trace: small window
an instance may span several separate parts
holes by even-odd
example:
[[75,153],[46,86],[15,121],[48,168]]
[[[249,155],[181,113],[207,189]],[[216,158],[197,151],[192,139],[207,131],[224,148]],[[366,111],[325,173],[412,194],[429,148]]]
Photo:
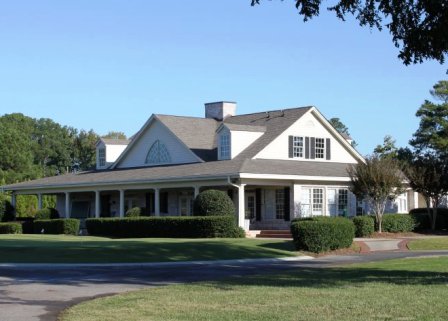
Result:
[[220,158],[223,159],[230,159],[230,135],[228,134],[222,134],[220,137]]
[[275,196],[276,204],[276,219],[284,219],[285,215],[285,198],[284,189],[277,189],[276,192]]
[[304,139],[303,137],[295,136],[293,138],[293,157],[296,158],[303,158],[304,144]]
[[325,157],[325,139],[323,138],[316,138],[315,141],[315,158],[318,159],[324,159]]
[[99,148],[98,151],[98,157],[99,167],[103,167],[106,166],[106,155],[105,148]]
[[338,192],[338,215],[343,216],[347,216],[348,214],[348,190],[346,189],[339,189]]
[[314,188],[313,191],[313,199],[312,210],[314,215],[323,215],[323,189],[319,188]]
[[145,163],[148,164],[164,164],[169,163],[171,162],[171,158],[169,153],[166,147],[163,143],[158,140],[156,140],[151,147],[147,155]]

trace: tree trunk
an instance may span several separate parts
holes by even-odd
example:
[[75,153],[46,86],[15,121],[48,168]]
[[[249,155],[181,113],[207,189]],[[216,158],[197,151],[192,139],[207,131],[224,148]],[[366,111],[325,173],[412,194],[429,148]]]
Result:
[[382,231],[382,218],[379,218],[378,216],[378,231],[381,235]]

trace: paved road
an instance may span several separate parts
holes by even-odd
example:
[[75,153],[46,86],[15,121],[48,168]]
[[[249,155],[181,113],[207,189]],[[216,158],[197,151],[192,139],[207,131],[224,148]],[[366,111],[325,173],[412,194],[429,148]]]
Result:
[[263,273],[270,273],[293,269],[310,268],[322,268],[351,263],[376,261],[395,258],[442,255],[448,256],[448,251],[429,251],[427,252],[377,252],[364,255],[340,256],[328,256],[316,259],[298,261],[244,262],[222,262],[218,264],[199,264],[144,266],[124,266],[93,267],[83,266],[69,267],[43,266],[45,267],[16,266],[8,267],[0,266],[0,321],[13,321],[56,320],[59,312],[70,306],[93,297],[106,295],[138,289],[145,287],[206,280],[218,280],[225,277],[251,275]]

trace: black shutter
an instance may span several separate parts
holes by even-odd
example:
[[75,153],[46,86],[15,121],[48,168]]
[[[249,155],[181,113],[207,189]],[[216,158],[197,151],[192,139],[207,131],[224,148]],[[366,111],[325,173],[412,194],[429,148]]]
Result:
[[330,138],[327,138],[326,141],[326,160],[331,160],[331,142]]
[[289,158],[293,158],[294,157],[293,152],[293,142],[294,136],[289,136]]
[[255,191],[255,201],[256,217],[256,221],[261,221],[261,189],[259,188],[258,187]]
[[316,138],[315,137],[311,137],[310,148],[311,146],[310,150],[311,148],[311,154],[310,158],[313,159],[315,159],[315,142]]
[[308,159],[310,158],[310,152],[309,154],[310,148],[310,142],[309,137],[305,137],[305,158]]
[[290,187],[285,187],[284,190],[284,220],[286,221],[290,221]]

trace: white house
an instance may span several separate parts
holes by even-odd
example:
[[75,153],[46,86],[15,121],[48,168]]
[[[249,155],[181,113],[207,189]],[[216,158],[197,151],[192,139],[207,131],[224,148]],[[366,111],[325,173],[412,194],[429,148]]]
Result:
[[[347,173],[347,168],[365,160],[353,147],[347,139],[338,133],[315,107],[305,107],[276,110],[240,115],[236,115],[236,104],[232,102],[205,103],[205,118],[153,114],[131,141],[101,139],[97,145],[97,169],[93,171],[73,173],[4,186],[4,190],[17,194],[37,194],[41,204],[42,194],[57,194],[57,208],[64,217],[123,217],[127,209],[137,206],[144,207],[149,215],[159,216],[176,215],[191,215],[193,199],[200,191],[211,188],[225,190],[235,203],[239,225],[247,230],[274,229],[286,229],[294,217],[314,215],[354,215],[362,213],[365,208],[349,190],[350,179]],[[400,196],[390,207],[388,211],[405,212],[417,206],[416,194],[410,191]]]

